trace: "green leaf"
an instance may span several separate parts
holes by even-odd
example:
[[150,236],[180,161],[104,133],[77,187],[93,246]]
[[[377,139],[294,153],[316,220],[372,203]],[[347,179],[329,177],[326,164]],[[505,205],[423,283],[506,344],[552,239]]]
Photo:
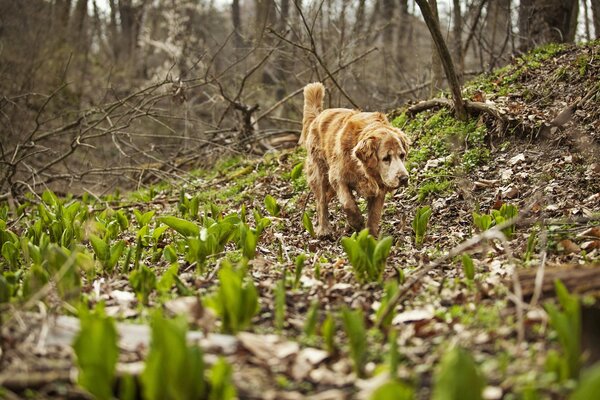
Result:
[[597,398],[600,391],[600,364],[596,364],[584,372],[581,380],[578,386],[568,399],[570,400],[587,400]]
[[232,368],[225,358],[219,357],[216,363],[215,363],[210,371],[210,376],[209,380],[210,384],[210,389],[209,400],[228,400],[237,398],[237,393],[235,387],[232,382]]
[[408,386],[398,381],[394,380],[390,380],[382,385],[374,391],[369,400],[410,400],[414,399],[414,390]]
[[321,327],[321,332],[323,339],[326,351],[332,356],[336,351],[335,341],[335,337],[336,327],[335,320],[332,314],[328,314],[326,318]]
[[370,235],[368,229],[365,229],[358,234],[354,233],[351,237],[345,237],[341,239],[341,243],[344,250],[352,267],[357,280],[361,283],[373,282],[380,281],[385,267],[386,260],[389,254],[393,240],[390,236],[378,241]]
[[312,337],[315,333],[318,319],[318,312],[320,304],[317,300],[313,300],[309,309],[306,315],[306,319],[303,330],[304,334],[308,337]]
[[295,262],[295,269],[294,271],[295,275],[294,284],[293,286],[295,289],[299,287],[299,285],[306,258],[306,254],[301,254],[296,257]]
[[176,278],[180,267],[176,264],[172,264],[165,272],[161,277],[156,286],[158,291],[162,293],[166,293],[169,292],[176,282]]
[[342,315],[345,331],[349,339],[350,353],[354,365],[354,369],[358,377],[364,377],[364,369],[367,359],[367,338],[363,314],[361,310],[352,311],[345,307],[342,311]]
[[48,190],[46,190],[42,195],[42,199],[44,203],[48,205],[53,207],[57,207],[60,203],[58,198],[52,191]]
[[290,173],[290,177],[294,180],[296,180],[301,177],[304,165],[304,162],[300,162],[293,167]]
[[9,284],[4,276],[5,275],[0,274],[0,303],[7,303],[10,299],[11,290]]
[[18,262],[19,251],[16,245],[11,242],[5,242],[1,249],[1,253],[8,263],[12,268],[17,268],[19,263]]
[[414,219],[412,223],[412,227],[415,234],[415,243],[418,245],[422,244],[427,228],[428,223],[432,213],[431,207],[425,206],[418,209],[415,215]]
[[131,285],[139,299],[143,304],[147,304],[150,293],[155,289],[156,285],[156,276],[154,271],[144,265],[140,265],[138,269],[132,271],[129,277],[129,281]]
[[256,248],[258,240],[257,234],[254,233],[248,226],[244,224],[240,224],[239,233],[240,241],[239,246],[242,250],[243,256],[250,260],[254,258],[256,253]]
[[179,400],[205,398],[207,389],[204,374],[204,365],[202,353],[198,346],[188,346],[186,340],[187,324],[184,318],[167,319],[162,316],[160,312],[156,312],[151,322],[152,332],[150,349],[146,361],[145,368],[140,377],[144,392],[144,398],[148,400],[174,399]]
[[285,320],[286,302],[285,277],[279,281],[276,286],[274,296],[275,297],[274,304],[274,308],[275,328],[280,332],[283,328]]
[[169,244],[163,249],[163,258],[169,263],[174,263],[178,261],[177,253],[175,248],[173,245]]
[[304,212],[302,216],[302,220],[305,230],[309,233],[311,237],[315,237],[314,227],[313,226],[312,221],[308,213]]
[[463,270],[465,275],[467,279],[472,280],[474,279],[475,272],[473,259],[468,254],[464,253],[462,256],[462,260]]
[[108,244],[104,240],[93,234],[90,234],[89,239],[91,243],[92,247],[97,258],[103,265],[108,262],[110,258],[110,248]]
[[555,288],[562,310],[559,310],[556,306],[551,303],[546,303],[545,308],[550,318],[550,324],[557,333],[565,359],[565,363],[562,369],[564,373],[560,378],[562,380],[570,378],[575,379],[579,377],[581,366],[581,315],[579,297],[570,294],[565,286],[559,280],[555,280]]
[[389,255],[393,241],[392,237],[389,236],[384,238],[377,243],[373,253],[373,263],[377,265],[385,262]]
[[265,207],[266,209],[272,216],[277,217],[279,216],[281,210],[280,207],[275,198],[274,198],[270,195],[266,195],[265,199],[264,200]]
[[139,226],[142,227],[147,226],[154,215],[155,213],[155,210],[149,211],[143,214],[135,208],[133,211]]
[[129,226],[129,221],[125,213],[121,210],[120,210],[116,212],[115,216],[118,223],[122,231],[125,231]]
[[78,383],[95,397],[99,399],[112,399],[112,391],[119,351],[117,344],[117,333],[113,319],[106,316],[101,304],[92,313],[82,308],[80,315],[81,328],[74,341],[73,348],[77,356],[77,363],[79,368]]
[[160,240],[165,231],[170,227],[166,225],[162,225],[160,226],[155,228],[152,234],[152,238],[155,243],[158,243]]
[[485,384],[471,356],[464,350],[458,347],[454,347],[447,352],[443,357],[434,375],[434,383],[432,400],[481,400],[483,391]]
[[[385,284],[384,293],[381,300],[381,303],[377,310],[375,315],[377,321],[379,321],[383,312],[387,305],[394,296],[398,289],[398,282],[391,280],[393,281],[389,281]],[[388,330],[391,325],[394,316],[394,312],[389,312],[385,319],[380,322],[381,326],[384,330]]]
[[108,262],[106,266],[108,268],[109,272],[113,272],[112,271],[117,264],[119,260],[125,249],[126,244],[125,241],[121,240],[111,246],[110,251],[110,256]]
[[167,225],[182,235],[186,237],[198,237],[200,234],[200,230],[198,226],[194,223],[186,220],[171,216],[159,217],[158,221]]
[[246,272],[245,268],[234,270],[230,263],[224,261],[222,267],[219,272],[219,286],[214,294],[208,296],[203,300],[206,306],[212,308],[221,319],[223,332],[228,333],[235,333],[246,328],[250,325],[252,319],[259,309],[258,298],[258,294],[252,280],[248,280],[245,284],[244,279]]
[[37,264],[33,264],[27,272],[24,277],[23,282],[23,297],[28,298],[39,291],[44,285],[48,283],[49,277],[47,271]]

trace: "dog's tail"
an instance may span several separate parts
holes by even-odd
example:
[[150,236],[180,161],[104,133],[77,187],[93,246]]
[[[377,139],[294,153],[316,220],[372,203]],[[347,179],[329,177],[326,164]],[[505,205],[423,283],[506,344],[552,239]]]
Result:
[[305,144],[308,129],[313,120],[323,111],[323,103],[325,88],[323,84],[318,82],[308,84],[304,88],[304,97],[303,120],[303,126],[301,135],[299,141],[300,146]]

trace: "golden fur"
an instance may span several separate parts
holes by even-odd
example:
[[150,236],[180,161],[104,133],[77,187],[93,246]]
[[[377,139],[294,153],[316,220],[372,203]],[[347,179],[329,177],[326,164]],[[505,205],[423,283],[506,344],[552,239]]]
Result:
[[335,194],[347,216],[348,222],[353,229],[358,230],[363,229],[364,221],[354,198],[353,191],[366,198],[368,207],[367,227],[374,236],[378,235],[385,194],[408,182],[408,174],[403,164],[408,148],[408,140],[402,131],[391,126],[384,114],[376,112],[363,112],[343,108],[323,109],[324,87],[321,83],[310,83],[304,89],[303,128],[299,143],[307,149],[306,171],[308,183],[316,198],[317,217],[318,221],[316,232],[320,237],[332,235],[332,231],[329,221],[328,204]]

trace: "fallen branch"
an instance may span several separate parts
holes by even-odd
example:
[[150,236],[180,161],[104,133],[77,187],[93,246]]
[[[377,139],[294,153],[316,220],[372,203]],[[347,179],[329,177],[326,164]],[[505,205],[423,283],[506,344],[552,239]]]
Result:
[[[498,109],[483,102],[465,101],[465,107],[468,113],[477,115],[483,113],[491,116],[501,124],[500,130],[503,131],[507,121],[503,114]],[[445,98],[436,98],[428,100],[422,101],[408,108],[407,112],[409,116],[413,116],[418,113],[428,110],[443,107],[454,111],[454,102]]]

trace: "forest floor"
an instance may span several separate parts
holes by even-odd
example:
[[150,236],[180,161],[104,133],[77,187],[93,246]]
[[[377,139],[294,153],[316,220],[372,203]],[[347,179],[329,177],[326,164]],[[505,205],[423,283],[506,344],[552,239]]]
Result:
[[[583,354],[584,369],[600,359],[598,343],[586,339],[600,334],[593,322],[600,279],[600,191],[600,42],[581,46],[541,48],[488,75],[482,76],[465,85],[465,97],[497,107],[508,123],[502,125],[488,116],[474,117],[466,122],[457,122],[447,110],[429,110],[410,118],[402,107],[389,116],[413,140],[408,162],[411,178],[410,185],[387,198],[380,237],[391,237],[393,243],[381,281],[359,283],[340,241],[313,238],[306,216],[314,216],[314,203],[301,170],[305,152],[299,149],[270,153],[259,159],[232,158],[221,162],[213,169],[193,172],[184,181],[164,183],[133,193],[108,196],[58,199],[49,194],[32,198],[18,209],[0,204],[3,282],[1,288],[0,398],[85,398],[86,393],[73,384],[77,370],[72,342],[79,328],[77,303],[81,300],[90,308],[103,301],[105,313],[115,319],[120,336],[117,375],[140,374],[147,355],[156,308],[168,315],[184,314],[189,325],[188,340],[201,345],[206,363],[213,366],[222,355],[232,368],[232,381],[240,398],[293,399],[370,398],[376,389],[392,379],[425,400],[444,382],[443,356],[454,346],[466,349],[484,383],[484,399],[566,398],[577,385],[578,372],[563,361]],[[251,258],[245,270],[257,289],[259,308],[251,323],[234,335],[224,334],[224,320],[209,306],[223,270],[242,263],[246,254]],[[559,277],[571,291],[579,293],[583,311],[583,338],[564,336],[543,305],[555,302],[554,280]],[[203,257],[189,251],[192,241],[180,233],[199,228],[199,241],[206,240],[211,224],[226,224],[247,226],[259,238],[254,253],[237,232]],[[510,205],[517,208],[516,224],[493,238],[478,236],[484,223],[500,223]],[[417,245],[411,224],[418,209],[430,205],[432,213],[422,244]],[[342,212],[335,202],[331,212],[337,239],[349,235]],[[404,291],[389,319],[378,325],[381,310],[400,289]],[[69,252],[51,247],[53,242],[76,251],[82,256],[72,263]],[[363,328],[351,328],[349,313],[358,317]],[[474,236],[473,245],[458,253],[461,244]],[[196,228],[180,224],[180,220],[192,221]],[[428,273],[416,280],[417,273],[431,267]],[[577,332],[577,318],[568,326]],[[463,265],[473,260],[474,272]]]

